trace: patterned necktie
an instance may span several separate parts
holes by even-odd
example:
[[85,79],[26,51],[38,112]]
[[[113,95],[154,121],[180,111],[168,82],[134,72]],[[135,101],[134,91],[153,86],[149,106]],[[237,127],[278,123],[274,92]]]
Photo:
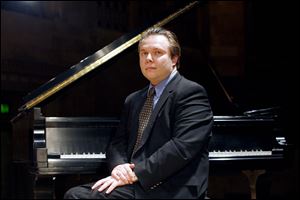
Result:
[[141,142],[142,138],[143,132],[148,123],[150,117],[153,109],[153,98],[155,94],[155,88],[153,87],[148,91],[147,98],[143,107],[140,113],[139,118],[139,124],[137,137],[133,152],[134,154],[135,152],[139,146]]

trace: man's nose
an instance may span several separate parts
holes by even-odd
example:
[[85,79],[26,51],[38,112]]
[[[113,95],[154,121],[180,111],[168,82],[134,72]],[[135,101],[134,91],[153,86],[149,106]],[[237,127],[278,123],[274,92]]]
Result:
[[149,61],[153,61],[151,53],[148,53],[146,57],[146,60]]

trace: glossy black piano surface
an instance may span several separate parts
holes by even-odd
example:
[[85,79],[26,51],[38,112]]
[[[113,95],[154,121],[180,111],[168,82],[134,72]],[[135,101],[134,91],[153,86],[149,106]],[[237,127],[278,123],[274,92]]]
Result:
[[230,168],[249,169],[267,169],[274,168],[274,164],[281,165],[281,168],[284,162],[286,152],[289,148],[284,133],[276,116],[249,116],[246,115],[242,116],[214,116],[214,123],[212,141],[211,139],[209,154],[211,166],[213,168],[226,166]]
[[[43,117],[39,109],[35,109],[37,118],[35,120],[39,125],[38,125],[34,125],[33,136],[33,152],[35,152],[34,161],[38,174],[60,174],[81,173],[85,174],[92,173],[96,173],[97,170],[101,165],[105,165],[105,161],[106,157],[105,152],[110,139],[116,129],[119,120],[112,118],[94,117]],[[45,126],[40,126],[41,123]]]
[[[105,152],[110,139],[117,127],[119,122],[118,118],[90,117],[44,117],[39,108],[34,108],[35,114],[32,136],[33,138],[33,160],[38,174],[57,174],[80,173],[96,173],[97,169],[105,163],[106,157]],[[288,148],[287,142],[275,116],[245,116],[214,116],[214,122],[213,133],[209,148],[209,158],[212,167],[227,165],[234,168],[245,169],[266,169],[272,166],[276,161],[283,162],[285,153]]]

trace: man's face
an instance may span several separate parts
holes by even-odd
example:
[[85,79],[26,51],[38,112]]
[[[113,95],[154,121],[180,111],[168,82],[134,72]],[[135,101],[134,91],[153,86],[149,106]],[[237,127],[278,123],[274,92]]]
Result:
[[142,73],[151,83],[152,85],[156,85],[167,77],[173,70],[177,62],[178,58],[176,55],[172,59],[170,55],[169,45],[169,41],[165,36],[161,35],[151,35],[146,38],[141,42],[139,51],[140,65]]

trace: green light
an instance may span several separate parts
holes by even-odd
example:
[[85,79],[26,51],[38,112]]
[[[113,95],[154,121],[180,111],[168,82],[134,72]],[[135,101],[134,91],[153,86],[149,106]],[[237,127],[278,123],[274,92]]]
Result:
[[1,104],[1,113],[8,113],[9,111],[9,105],[7,104]]

